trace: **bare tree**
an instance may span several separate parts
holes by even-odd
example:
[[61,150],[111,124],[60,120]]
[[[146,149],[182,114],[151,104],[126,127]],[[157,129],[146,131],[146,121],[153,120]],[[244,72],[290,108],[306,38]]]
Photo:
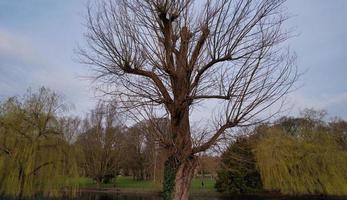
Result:
[[103,103],[99,103],[95,109],[91,111],[90,115],[85,118],[82,125],[82,134],[77,138],[77,143],[83,155],[83,158],[81,162],[83,168],[86,175],[94,179],[98,186],[103,182],[107,181],[116,175],[118,169],[119,155],[119,142],[117,137],[121,131],[118,119],[119,116],[116,111],[112,106],[108,106]]
[[68,117],[64,116],[59,118],[59,126],[61,130],[60,131],[64,134],[64,138],[69,144],[73,144],[76,140],[78,136],[78,134],[82,131],[80,130],[81,126],[81,122],[80,118],[76,117],[66,116]]
[[168,120],[164,119],[150,119],[152,120],[143,121],[139,122],[128,128],[126,132],[124,132],[124,136],[122,139],[122,152],[127,152],[127,156],[122,158],[122,166],[126,172],[131,172],[134,178],[136,177],[138,180],[145,179],[151,179],[156,182],[162,182],[161,176],[159,179],[158,174],[162,176],[164,163],[167,157],[166,149],[161,147],[159,142],[154,133],[158,130],[162,131],[162,133],[167,132],[167,126]]
[[[287,19],[282,6],[285,0],[223,0],[219,1],[169,0],[117,0],[115,1],[104,1],[88,8],[87,33],[86,32],[87,47],[81,49],[80,53],[84,63],[94,66],[96,74],[95,78],[102,83],[100,89],[122,103],[124,109],[138,112],[137,117],[144,113],[165,113],[170,121],[171,137],[164,137],[158,132],[158,139],[170,154],[166,167],[164,186],[165,198],[187,199],[191,180],[197,164],[196,155],[210,148],[221,138],[227,129],[239,126],[244,126],[258,122],[259,114],[266,110],[289,92],[298,75],[294,63],[295,57],[283,44],[288,38],[288,32],[283,31],[282,24]],[[190,115],[193,106],[201,104],[209,100],[218,104],[220,112],[214,116],[213,130],[208,131],[198,145],[194,145],[191,132]]]

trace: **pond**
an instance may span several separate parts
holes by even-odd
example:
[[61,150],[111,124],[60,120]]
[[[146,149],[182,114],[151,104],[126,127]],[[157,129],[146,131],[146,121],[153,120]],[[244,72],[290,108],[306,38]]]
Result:
[[[195,195],[190,197],[190,200],[323,200],[330,199],[328,200],[346,199],[344,198],[330,198],[317,196],[315,197],[309,196],[311,197],[276,197],[253,195],[229,196],[227,197],[223,196],[199,195],[197,196]],[[153,195],[149,194],[132,194],[110,193],[99,193],[91,192],[89,193],[85,192],[80,195],[77,199],[78,200],[162,200],[162,196],[161,198],[160,195],[154,194]]]
[[[124,194],[122,193],[114,193],[92,192],[82,192],[78,197],[74,198],[60,198],[56,199],[38,198],[33,198],[29,200],[162,200],[161,196],[157,194],[146,193],[144,194],[132,194],[128,193]],[[194,195],[190,197],[190,200],[343,200],[347,199],[346,197],[327,197],[321,196],[291,197],[278,197],[267,195],[263,196],[259,195],[238,195],[230,196],[212,195],[208,194],[206,195]],[[6,198],[0,197],[1,200],[16,200],[12,198]]]
[[[81,200],[162,200],[162,196],[161,198],[160,195],[154,194],[155,195],[147,194],[123,194],[95,193],[83,193],[76,199]],[[327,199],[328,198],[320,197],[286,197],[280,197],[258,196],[252,196],[248,195],[236,196],[230,196],[226,197],[222,196],[200,195],[194,195],[190,197],[190,200],[312,200],[316,199],[319,200],[323,199]],[[329,200],[338,199],[342,199],[340,198],[329,198]]]

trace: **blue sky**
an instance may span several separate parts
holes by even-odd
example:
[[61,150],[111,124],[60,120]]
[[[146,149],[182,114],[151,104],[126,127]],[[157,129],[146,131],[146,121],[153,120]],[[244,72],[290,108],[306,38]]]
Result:
[[[92,107],[96,101],[91,83],[83,78],[88,73],[88,68],[76,62],[76,55],[74,51],[78,43],[83,43],[83,33],[85,29],[83,25],[87,0],[0,0],[0,99],[15,95],[21,95],[30,87],[35,89],[43,85],[64,94],[68,102],[75,104],[75,113],[82,114]],[[298,36],[289,40],[290,48],[295,51],[298,57],[298,67],[301,72],[305,72],[299,83],[300,88],[289,95],[289,104],[294,105],[288,114],[295,115],[301,109],[308,107],[326,109],[331,116],[340,116],[347,120],[347,26],[346,22],[347,16],[347,0],[328,1],[324,0],[288,0],[286,6],[293,17],[287,22],[287,27],[295,27]]]

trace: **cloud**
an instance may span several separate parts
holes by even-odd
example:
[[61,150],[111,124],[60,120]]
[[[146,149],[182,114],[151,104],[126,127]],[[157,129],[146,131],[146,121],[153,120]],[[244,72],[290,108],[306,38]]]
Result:
[[18,58],[24,61],[35,62],[37,59],[36,52],[35,50],[28,40],[21,36],[9,32],[4,30],[0,30],[0,55],[5,57],[9,56]]
[[[75,104],[76,110],[75,109],[76,114],[80,114],[89,109],[93,103],[91,93],[89,90],[90,87],[87,81],[82,81],[78,76],[84,72],[81,69],[73,70],[77,68],[75,63],[70,60],[62,60],[58,57],[50,56],[56,59],[51,59],[48,52],[36,47],[43,47],[39,40],[35,42],[29,38],[23,37],[21,35],[0,29],[0,57],[1,61],[0,66],[0,99],[15,95],[22,95],[29,88],[36,89],[42,86],[48,87],[64,95],[67,102]],[[52,42],[51,46],[57,45]]]

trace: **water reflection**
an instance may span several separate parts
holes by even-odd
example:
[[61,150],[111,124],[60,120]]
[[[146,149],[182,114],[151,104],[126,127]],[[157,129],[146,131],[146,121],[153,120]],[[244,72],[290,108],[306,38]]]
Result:
[[[157,194],[146,193],[144,194],[133,194],[129,193],[125,194],[121,193],[114,193],[92,192],[82,192],[78,197],[74,198],[65,198],[53,199],[34,197],[29,200],[162,200],[161,196]],[[329,197],[330,198],[324,197],[319,196],[315,197],[310,196],[308,197],[283,197],[261,196],[248,196],[244,195],[240,196],[232,196],[226,197],[210,195],[200,195],[198,196],[194,195],[190,197],[190,200],[343,200],[347,199],[346,197],[333,197],[335,198]],[[15,198],[5,198],[0,196],[0,200],[15,200]]]
[[158,195],[144,194],[127,194],[111,193],[113,194],[105,193],[82,193],[78,198],[77,200],[162,200],[162,198]]
[[[99,193],[84,193],[76,200],[162,200],[162,197],[160,195],[150,194],[121,194],[113,193],[115,194]],[[258,196],[248,196],[242,195],[244,196],[234,196],[224,197],[220,196],[216,197],[210,196],[194,196],[190,197],[190,200],[324,200],[328,200],[346,199],[344,198],[334,198],[318,197],[320,196],[315,197],[309,196],[311,197],[280,197]]]

